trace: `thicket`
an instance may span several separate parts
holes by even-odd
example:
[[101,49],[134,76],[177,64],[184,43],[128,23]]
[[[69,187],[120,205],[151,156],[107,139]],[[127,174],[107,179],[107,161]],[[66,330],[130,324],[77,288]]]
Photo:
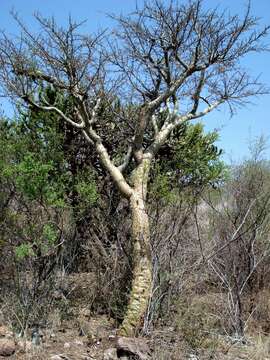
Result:
[[[173,328],[192,349],[206,344],[210,335],[223,333],[244,342],[248,324],[260,313],[254,301],[262,291],[267,291],[268,261],[269,163],[260,158],[260,143],[256,146],[251,158],[238,166],[226,167],[220,159],[221,151],[216,147],[217,132],[205,133],[202,124],[190,122],[202,118],[219,106],[228,105],[232,114],[253,96],[265,94],[268,90],[241,67],[243,56],[266,49],[263,39],[268,35],[269,27],[257,30],[258,19],[251,16],[249,6],[243,19],[203,7],[202,1],[196,0],[183,5],[174,0],[167,5],[160,1],[147,2],[129,16],[113,17],[118,26],[107,36],[103,33],[86,36],[78,33],[80,25],[70,19],[66,28],[57,25],[54,20],[35,15],[42,32],[36,36],[14,15],[21,30],[20,41],[3,33],[0,39],[0,65],[1,91],[14,102],[18,113],[14,119],[1,119],[0,129],[1,133],[0,184],[2,274],[1,283],[2,311],[16,330],[22,334],[37,322],[49,327],[47,314],[54,308],[62,308],[62,317],[72,316],[72,309],[84,301],[91,313],[106,314],[114,319],[120,335],[133,336],[139,333],[150,335],[157,329]],[[83,274],[87,280],[80,294],[78,284],[69,283],[70,279]],[[212,300],[209,304],[204,297],[211,295]]]
[[[30,322],[34,323],[44,314],[44,306],[49,307],[48,301],[59,284],[56,284],[56,273],[93,272],[97,278],[94,291],[90,289],[88,293],[93,295],[89,305],[93,311],[104,311],[112,315],[118,320],[122,319],[127,300],[131,277],[130,269],[132,261],[129,239],[130,223],[127,217],[127,203],[119,198],[110,180],[103,175],[104,169],[95,167],[94,157],[83,140],[71,126],[60,121],[59,117],[44,112],[31,110],[27,112],[20,111],[17,120],[1,119],[1,250],[5,260],[2,264],[3,273],[10,269],[8,280],[5,285],[9,285],[8,292],[13,292],[16,306],[11,313],[12,321],[24,331]],[[166,292],[169,280],[168,268],[180,237],[168,247],[168,241],[163,241],[164,234],[156,227],[160,220],[160,212],[167,208],[170,218],[170,209],[174,208],[174,217],[177,217],[177,227],[181,229],[197,201],[198,195],[208,186],[218,184],[222,179],[225,167],[219,157],[221,152],[214,144],[217,138],[217,133],[204,134],[202,124],[192,125],[185,125],[179,130],[178,141],[171,142],[164,150],[166,161],[157,160],[152,172],[149,199],[149,206],[155,230],[152,241],[153,261],[156,268],[155,276],[162,277],[162,292]],[[151,307],[155,307],[148,315],[148,323],[160,305],[153,300]],[[108,303],[108,293],[113,295]],[[162,251],[167,259],[162,259]],[[1,295],[5,299],[5,290]]]
[[[27,112],[21,112],[15,120],[1,119],[1,256],[1,299],[3,315],[20,334],[37,323],[41,326],[49,326],[48,313],[54,308],[60,308],[64,320],[75,302],[86,304],[93,314],[106,314],[115,319],[116,325],[123,320],[132,276],[131,267],[130,220],[128,216],[127,203],[119,197],[109,179],[101,180],[102,168],[97,169],[92,156],[82,138],[75,136],[73,128],[61,122],[58,117],[34,110]],[[153,231],[151,241],[153,269],[153,287],[142,329],[144,334],[151,335],[155,329],[173,325],[184,337],[191,348],[207,346],[209,334],[218,331],[243,340],[249,323],[257,319],[261,326],[268,331],[262,318],[266,316],[265,304],[257,304],[256,299],[263,291],[267,291],[269,275],[269,239],[270,173],[269,162],[262,157],[264,143],[261,139],[254,147],[250,158],[238,165],[225,166],[220,157],[221,151],[216,147],[217,133],[205,133],[201,124],[183,126],[179,134],[179,140],[173,142],[165,149],[166,161],[157,160],[152,172],[148,201],[148,207]],[[92,275],[86,294],[80,294],[68,284],[68,277],[79,273]],[[222,307],[216,297],[212,294],[223,296]],[[210,296],[212,305],[203,297]]]

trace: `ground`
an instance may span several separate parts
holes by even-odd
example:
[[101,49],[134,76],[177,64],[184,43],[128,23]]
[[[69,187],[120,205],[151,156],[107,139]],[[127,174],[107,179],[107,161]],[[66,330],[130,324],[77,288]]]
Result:
[[[26,349],[23,351],[22,341],[20,341],[20,349],[17,345],[17,350],[15,354],[9,357],[10,360],[16,359],[21,360],[104,360],[104,350],[114,347],[114,340],[115,330],[111,321],[104,316],[105,315],[86,319],[82,315],[78,321],[65,321],[56,329],[43,330],[43,336],[41,345],[37,346],[31,344],[29,340],[25,342]],[[250,338],[246,344],[233,343],[232,339],[221,338],[216,342],[214,347],[195,352],[186,349],[183,341],[167,343],[160,341],[160,333],[156,332],[152,338],[147,340],[151,343],[152,354],[151,359],[158,360],[225,360],[270,360],[269,349],[270,351],[270,340],[268,337],[262,338]]]
[[[222,304],[222,294],[208,293],[205,295],[192,296],[192,302],[189,297],[188,307],[186,301],[178,301],[177,306],[177,312],[170,314],[171,325],[167,326],[163,323],[157,324],[155,330],[144,340],[151,351],[150,359],[157,360],[270,360],[270,338],[267,325],[269,309],[267,305],[262,315],[263,321],[251,321],[247,335],[246,343],[241,343],[230,337],[223,331],[220,323],[213,314],[218,313]],[[31,328],[24,339],[15,336],[16,348],[15,354],[4,359],[33,360],[104,360],[104,351],[115,346],[117,330],[117,323],[111,318],[104,314],[95,314],[89,310],[89,289],[94,280],[87,274],[73,275],[67,287],[73,291],[73,301],[67,302],[60,297],[58,305],[48,314],[46,326],[40,328],[41,342],[38,346],[31,344]],[[14,336],[7,323],[0,327],[0,338],[10,338]],[[261,304],[268,303],[269,292],[258,297],[257,308]]]

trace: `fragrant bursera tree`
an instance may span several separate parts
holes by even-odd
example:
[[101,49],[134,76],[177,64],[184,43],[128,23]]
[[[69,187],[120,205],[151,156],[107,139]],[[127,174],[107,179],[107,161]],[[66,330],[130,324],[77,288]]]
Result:
[[[118,25],[113,31],[89,36],[79,33],[80,25],[70,20],[66,28],[59,27],[53,19],[45,19],[36,14],[36,18],[41,28],[40,33],[34,34],[15,16],[22,30],[21,38],[12,38],[2,33],[0,48],[0,66],[1,86],[5,95],[30,108],[53,112],[73,126],[85,137],[97,159],[97,166],[101,165],[107,172],[122,196],[129,201],[132,223],[133,255],[133,279],[127,311],[120,329],[120,335],[131,336],[135,334],[141,323],[151,291],[152,275],[149,222],[146,205],[148,184],[152,165],[159,156],[161,148],[176,136],[176,129],[184,123],[204,117],[219,106],[227,104],[233,113],[238,106],[246,104],[252,96],[262,94],[267,91],[256,79],[252,79],[241,65],[240,60],[250,53],[266,50],[263,41],[270,27],[258,30],[258,20],[250,15],[249,6],[242,19],[224,12],[220,13],[216,10],[206,10],[201,0],[183,2],[151,0],[128,16],[112,16]],[[49,87],[70,99],[72,106],[65,110],[44,96],[43,89]]]

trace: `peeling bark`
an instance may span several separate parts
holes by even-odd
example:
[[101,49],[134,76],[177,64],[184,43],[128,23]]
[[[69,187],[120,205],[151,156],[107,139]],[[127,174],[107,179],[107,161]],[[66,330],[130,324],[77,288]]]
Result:
[[144,159],[135,171],[133,175],[134,191],[130,199],[130,205],[132,217],[133,260],[133,275],[132,286],[127,311],[123,322],[119,331],[119,335],[133,337],[139,329],[144,315],[147,308],[148,302],[150,296],[152,281],[152,267],[150,245],[150,237],[149,220],[145,205],[148,178],[150,166],[150,159]]

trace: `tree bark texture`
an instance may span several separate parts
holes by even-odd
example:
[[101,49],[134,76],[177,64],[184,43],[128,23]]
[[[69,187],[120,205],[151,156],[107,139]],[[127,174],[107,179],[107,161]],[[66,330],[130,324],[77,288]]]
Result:
[[146,311],[151,290],[152,282],[152,266],[150,246],[150,237],[149,220],[145,205],[148,178],[150,166],[150,160],[145,158],[134,172],[133,176],[134,190],[130,198],[130,204],[132,219],[133,260],[133,275],[132,286],[127,311],[119,332],[119,335],[133,337],[137,332],[142,323],[144,315]]

